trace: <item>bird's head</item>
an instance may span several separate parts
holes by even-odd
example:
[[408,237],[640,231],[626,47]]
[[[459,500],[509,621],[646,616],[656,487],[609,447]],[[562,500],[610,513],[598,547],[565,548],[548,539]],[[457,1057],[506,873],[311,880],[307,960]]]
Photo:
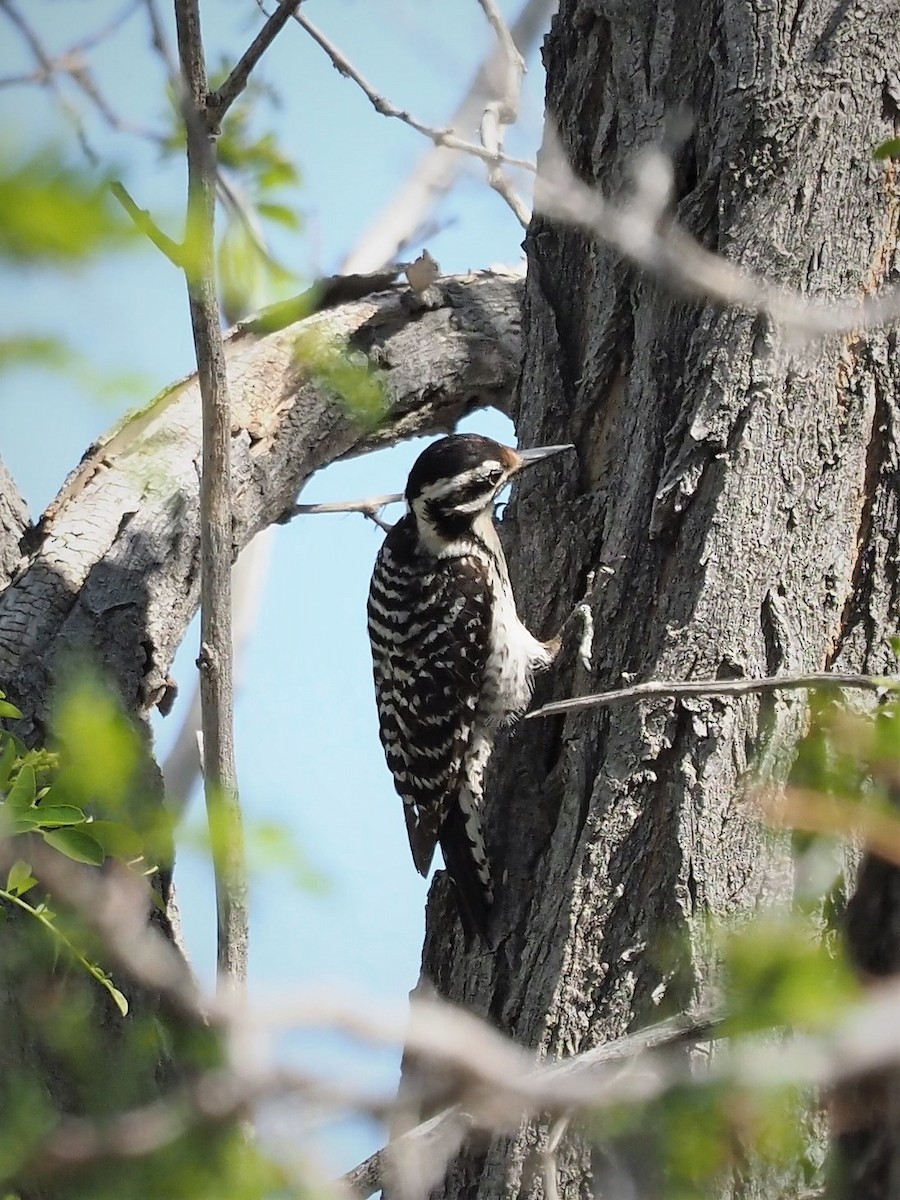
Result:
[[560,451],[575,448],[570,445],[557,445],[519,451],[478,434],[453,434],[432,443],[417,459],[409,475],[405,495],[410,511],[415,517],[420,534],[431,548],[439,550],[465,536],[482,520],[490,521],[496,497],[512,478],[528,466]]

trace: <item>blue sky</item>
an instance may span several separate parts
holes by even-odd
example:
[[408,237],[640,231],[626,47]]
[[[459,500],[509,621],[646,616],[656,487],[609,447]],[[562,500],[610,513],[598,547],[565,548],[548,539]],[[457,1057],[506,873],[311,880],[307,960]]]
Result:
[[[365,592],[382,533],[357,515],[302,518],[278,530],[255,631],[243,663],[235,720],[242,802],[249,822],[278,822],[329,885],[315,894],[297,887],[287,872],[269,872],[253,880],[250,985],[261,992],[292,982],[402,1005],[417,980],[426,890],[410,859],[402,814],[378,742],[365,623]],[[98,399],[94,385],[32,369],[0,378],[0,452],[37,516],[91,441],[120,415],[193,368],[192,347],[182,278],[148,244],[72,273],[33,271],[2,280],[5,331],[56,334],[78,348],[93,370],[104,376],[136,375],[138,383]],[[378,116],[352,83],[342,78],[301,29],[290,23],[263,63],[261,74],[280,93],[281,103],[266,119],[303,174],[302,186],[286,198],[303,216],[303,230],[273,238],[274,249],[299,276],[297,291],[317,273],[331,273],[430,143],[401,124]],[[492,36],[476,0],[308,0],[305,10],[392,101],[439,126],[452,112]],[[474,162],[435,216],[443,228],[427,244],[447,274],[521,259],[522,230]],[[164,106],[163,75],[140,11],[92,61],[102,88],[119,113],[142,125],[158,124]],[[85,127],[104,164],[111,162],[136,199],[176,233],[185,187],[179,163],[160,164],[156,150],[131,134],[110,132],[86,110]],[[341,499],[401,489],[422,441],[333,467],[317,476],[302,494],[305,501]],[[3,149],[16,155],[51,142],[74,156],[72,130],[44,90],[0,89]],[[212,881],[203,855],[185,846],[177,876],[189,948],[201,976],[209,980],[215,958]],[[20,5],[52,54],[62,50],[122,10],[113,0],[30,0]],[[256,0],[208,0],[202,5],[209,63],[241,53],[259,25]],[[509,150],[533,157],[540,135],[543,82],[538,55],[531,55],[520,126]],[[345,1169],[380,1143],[378,1129],[356,1126],[326,1145],[326,1169]],[[0,76],[34,66],[20,38],[5,25],[0,36]],[[190,691],[197,636],[191,629],[176,668],[183,696]],[[472,417],[465,426],[509,440],[512,426],[495,413]],[[314,1048],[321,1059],[358,1071],[360,1062],[321,1040]],[[164,754],[180,719],[178,706],[171,717],[157,723],[158,748]],[[370,1059],[381,1081],[396,1075],[396,1054]],[[199,821],[202,807],[194,797],[190,818]],[[520,4],[507,1],[500,6],[511,16]]]

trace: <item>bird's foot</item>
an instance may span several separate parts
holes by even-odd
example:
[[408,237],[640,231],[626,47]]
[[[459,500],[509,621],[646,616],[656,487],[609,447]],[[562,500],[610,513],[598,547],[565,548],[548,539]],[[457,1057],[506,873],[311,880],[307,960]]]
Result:
[[557,635],[545,644],[555,664],[560,667],[574,657],[574,670],[580,668],[590,676],[593,663],[593,647],[594,629],[593,606],[598,590],[604,586],[614,571],[612,567],[602,566],[598,570],[590,572],[587,577],[583,596],[574,606]]

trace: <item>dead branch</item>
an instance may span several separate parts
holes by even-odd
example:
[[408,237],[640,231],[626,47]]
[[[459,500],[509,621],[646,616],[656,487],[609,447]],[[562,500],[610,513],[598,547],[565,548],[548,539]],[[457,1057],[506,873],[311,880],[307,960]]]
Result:
[[[462,1101],[451,1106],[397,1138],[341,1177],[340,1183],[362,1200],[385,1187],[393,1180],[397,1163],[409,1158],[428,1165],[430,1179],[438,1181],[476,1123],[474,1115],[465,1109]],[[632,1062],[646,1052],[668,1047],[683,1046],[717,1037],[723,1014],[711,1007],[692,1016],[676,1017],[593,1048],[571,1058],[536,1067],[530,1062],[525,1070],[527,1078],[542,1081],[561,1079],[606,1065]],[[488,1047],[479,1042],[478,1049],[466,1057],[467,1062],[482,1055]],[[427,1053],[417,1039],[415,1049],[427,1058]],[[450,1006],[438,1003],[437,1011],[446,1012]],[[436,1161],[434,1155],[439,1146],[442,1156]],[[418,1183],[427,1189],[427,1181],[419,1178]],[[519,1118],[509,1118],[512,1124]],[[571,1115],[566,1112],[567,1123]]]
[[[773,1045],[770,1033],[724,1041],[716,1055],[699,1062],[685,1051],[697,1043],[722,1038],[727,1029],[720,1009],[711,1008],[666,1021],[555,1063],[535,1065],[532,1055],[472,1014],[431,998],[413,1002],[408,1020],[380,1015],[377,1008],[341,997],[278,999],[275,1009],[259,1006],[251,1015],[230,996],[210,1003],[209,1018],[225,1032],[232,1056],[225,1070],[203,1081],[204,1087],[180,1092],[173,1112],[163,1103],[114,1123],[114,1136],[80,1124],[64,1130],[79,1136],[56,1146],[56,1162],[148,1153],[187,1126],[234,1117],[260,1096],[299,1090],[309,1102],[385,1114],[386,1101],[340,1091],[326,1081],[274,1071],[255,1071],[260,1032],[270,1035],[286,1025],[329,1028],[377,1043],[404,1044],[405,1053],[427,1064],[428,1091],[415,1098],[425,1104],[451,1087],[454,1103],[350,1172],[342,1182],[363,1197],[413,1167],[433,1181],[473,1127],[493,1134],[514,1129],[522,1119],[546,1112],[552,1119],[657,1099],[675,1087],[721,1085],[741,1086],[826,1085],[899,1060],[900,1046],[896,1036],[900,981],[894,980],[875,988],[846,1010],[830,1029],[794,1034]],[[42,883],[81,917],[100,939],[106,959],[143,985],[152,986],[190,1020],[201,1019],[202,1009],[186,968],[168,942],[144,923],[145,892],[135,880],[85,871],[38,845],[32,866]],[[137,1115],[150,1117],[145,1138],[135,1138]],[[547,1151],[556,1152],[552,1136]]]
[[[236,689],[240,688],[241,665],[256,621],[262,596],[262,587],[267,575],[272,545],[270,527],[261,531],[242,551],[232,569],[233,631],[233,651]],[[201,727],[199,681],[194,677],[191,694],[177,737],[162,766],[166,808],[178,818],[183,814],[194,785],[200,777],[202,768],[198,737]]]
[[0,87],[29,84],[49,87],[54,94],[62,112],[72,124],[82,149],[89,161],[97,163],[97,156],[88,141],[81,114],[74,104],[66,97],[60,86],[60,78],[70,80],[109,128],[135,134],[160,145],[163,139],[160,134],[125,120],[116,112],[103,94],[88,66],[86,55],[117,32],[140,6],[141,0],[130,0],[97,29],[59,54],[51,55],[35,31],[11,0],[2,0],[0,7],[20,32],[38,65],[34,71],[0,79]]
[[517,195],[501,165],[504,131],[518,119],[522,78],[525,70],[525,63],[495,0],[478,0],[496,36],[503,62],[502,85],[498,96],[486,104],[480,123],[480,133],[482,144],[491,155],[488,165],[488,181],[490,186],[507,202],[520,224],[526,229],[530,220],[530,211]]
[[619,689],[551,702],[526,715],[526,719],[569,713],[597,707],[609,707],[640,700],[697,697],[730,697],[784,690],[807,690],[821,687],[865,690],[877,693],[900,688],[900,678],[827,672],[792,674],[756,679],[669,681],[650,681]]
[[61,111],[71,124],[83,153],[90,162],[96,165],[98,161],[97,156],[89,142],[81,115],[76,107],[68,100],[59,87],[57,64],[45,48],[35,32],[11,0],[0,0],[0,6],[14,26],[18,29],[38,64],[39,72],[36,82],[45,83],[53,90]]
[[900,868],[900,817],[894,813],[881,811],[855,801],[791,786],[783,790],[760,789],[752,793],[759,806],[761,818],[774,828],[798,830],[856,842],[873,855]]
[[[342,271],[374,270],[398,256],[401,247],[409,242],[421,229],[438,200],[451,189],[463,168],[465,155],[441,145],[434,145],[419,161],[410,175],[367,229],[342,264]],[[477,126],[488,103],[496,97],[501,87],[506,58],[501,49],[495,46],[474,72],[471,82],[445,127],[453,132],[468,130]],[[511,34],[520,53],[526,55],[546,28],[551,14],[556,9],[556,0],[525,0],[511,27]]]
[[541,1159],[544,1190],[546,1200],[559,1200],[558,1173],[557,1155],[561,1141],[569,1127],[572,1119],[572,1114],[566,1113],[557,1118],[548,1132],[545,1146],[541,1152]]
[[452,128],[436,128],[417,119],[408,112],[395,105],[372,86],[328,37],[300,12],[296,12],[293,18],[326,53],[339,73],[351,80],[361,89],[377,112],[384,116],[397,119],[431,140],[435,145],[462,152],[489,163],[498,162],[533,172],[537,169],[532,161],[496,153],[458,136]]
[[633,165],[635,188],[627,202],[620,204],[606,200],[598,191],[582,182],[571,169],[554,132],[548,128],[535,187],[535,210],[544,217],[584,230],[613,248],[676,292],[710,303],[765,315],[795,336],[820,337],[879,327],[896,321],[900,315],[900,288],[889,288],[872,298],[819,301],[777,286],[742,269],[719,254],[706,250],[669,216],[672,170],[668,157],[656,150],[644,150]]
[[403,493],[392,493],[355,501],[332,502],[313,504],[293,504],[280,518],[279,523],[285,523],[299,515],[327,514],[356,512],[361,513],[383,528],[389,530],[390,526],[381,521],[379,515],[382,509],[391,504],[402,502],[405,498]]

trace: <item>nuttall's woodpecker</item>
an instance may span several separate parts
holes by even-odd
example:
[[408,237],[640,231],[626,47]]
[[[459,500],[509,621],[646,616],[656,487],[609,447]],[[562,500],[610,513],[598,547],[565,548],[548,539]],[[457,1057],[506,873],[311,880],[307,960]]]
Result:
[[448,436],[430,445],[414,463],[406,487],[407,514],[388,532],[374,567],[368,601],[368,619],[381,738],[397,792],[402,797],[413,860],[421,875],[427,875],[438,842],[457,894],[459,911],[467,933],[487,938],[487,916],[494,895],[482,828],[483,777],[499,724],[525,709],[531,696],[533,674],[551,664],[559,641],[539,642],[519,621],[504,554],[492,518],[497,495],[522,468],[570,446],[549,446],[521,452],[474,433]]

